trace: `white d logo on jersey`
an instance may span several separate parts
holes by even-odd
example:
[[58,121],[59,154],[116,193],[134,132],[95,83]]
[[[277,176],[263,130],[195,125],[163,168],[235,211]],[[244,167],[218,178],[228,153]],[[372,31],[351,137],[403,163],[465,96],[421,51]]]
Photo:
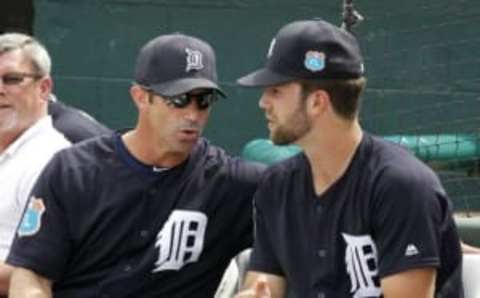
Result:
[[159,255],[158,259],[155,263],[155,267],[153,273],[166,270],[178,270],[188,263],[197,261],[203,249],[204,238],[208,220],[205,214],[195,211],[174,210],[158,234],[155,246],[159,251]]
[[382,293],[379,285],[376,285],[374,279],[378,277],[377,252],[375,244],[370,236],[368,235],[355,236],[342,233],[344,239],[347,244],[345,255],[345,259],[347,271],[350,277],[351,285],[351,292],[354,298],[369,297],[380,297]]

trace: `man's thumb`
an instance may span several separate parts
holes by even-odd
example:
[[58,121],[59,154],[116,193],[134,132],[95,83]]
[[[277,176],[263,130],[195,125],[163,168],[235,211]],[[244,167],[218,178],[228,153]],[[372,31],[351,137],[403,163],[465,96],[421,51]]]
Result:
[[270,289],[266,277],[262,277],[256,282],[255,287],[255,292],[258,298],[268,298],[272,297]]

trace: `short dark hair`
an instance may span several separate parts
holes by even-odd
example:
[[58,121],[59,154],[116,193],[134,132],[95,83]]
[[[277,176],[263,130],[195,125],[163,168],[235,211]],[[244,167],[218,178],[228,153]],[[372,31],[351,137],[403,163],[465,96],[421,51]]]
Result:
[[304,99],[313,92],[320,89],[325,91],[329,94],[334,111],[340,116],[346,119],[352,120],[358,115],[361,104],[361,95],[366,85],[366,78],[361,76],[360,78],[344,80],[345,79],[334,79],[313,81],[313,80],[300,80],[301,90],[301,95]]

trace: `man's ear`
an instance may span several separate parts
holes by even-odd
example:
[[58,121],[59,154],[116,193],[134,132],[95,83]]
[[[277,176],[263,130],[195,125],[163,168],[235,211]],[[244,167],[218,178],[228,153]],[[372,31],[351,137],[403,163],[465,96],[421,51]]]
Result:
[[142,109],[148,105],[150,104],[149,99],[150,95],[148,91],[138,85],[132,85],[130,88],[130,94],[133,101],[137,107],[138,109]]
[[325,90],[319,89],[316,90],[310,93],[307,99],[307,111],[313,115],[313,116],[318,115],[324,114],[329,108],[331,103],[330,102],[330,96]]
[[53,80],[48,76],[46,77],[41,79],[40,84],[40,96],[42,100],[47,101],[48,101],[50,95],[53,88]]

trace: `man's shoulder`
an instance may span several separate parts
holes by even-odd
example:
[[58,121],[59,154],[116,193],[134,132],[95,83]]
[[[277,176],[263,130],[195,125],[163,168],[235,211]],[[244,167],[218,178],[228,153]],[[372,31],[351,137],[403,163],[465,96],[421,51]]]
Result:
[[423,177],[427,179],[430,179],[436,176],[432,170],[424,163],[420,160],[411,152],[406,148],[396,143],[378,138],[373,138],[374,142],[371,163],[384,175],[388,177],[418,178]]
[[291,157],[276,163],[270,166],[266,171],[266,175],[270,177],[275,177],[280,178],[289,176],[296,172],[301,171],[308,169],[309,165],[308,161],[304,153],[300,152]]
[[206,139],[202,138],[199,143],[193,154],[194,158],[194,162],[199,162],[199,163],[205,171],[211,171],[215,169],[220,172],[233,177],[244,180],[258,181],[266,168],[266,165],[256,162],[246,160],[237,156],[232,155],[228,153],[222,148],[212,144]]
[[70,146],[71,142],[67,140],[63,134],[58,131],[52,126],[44,130],[33,140],[36,144],[35,145],[41,148],[62,149]]
[[114,147],[114,141],[112,135],[104,135],[106,136],[95,137],[70,146],[58,152],[54,158],[56,162],[62,164],[62,167],[66,168],[91,167],[101,164],[112,155],[115,150]]
[[[366,162],[360,164],[362,166],[357,168],[357,173],[361,172],[363,176],[370,177],[369,180],[375,183],[377,189],[389,189],[417,191],[421,189],[435,190],[437,192],[444,193],[444,190],[438,177],[433,170],[420,160],[414,156],[414,154],[403,147],[390,141],[376,138],[372,144],[372,150]],[[393,191],[399,193],[401,191]]]
[[72,145],[62,134],[55,130],[52,126],[45,125],[41,128],[32,133],[28,132],[28,136],[22,136],[18,143],[12,146],[17,148],[12,151],[13,155],[24,161],[29,160],[36,163],[42,163],[42,160],[48,160],[57,152]]

